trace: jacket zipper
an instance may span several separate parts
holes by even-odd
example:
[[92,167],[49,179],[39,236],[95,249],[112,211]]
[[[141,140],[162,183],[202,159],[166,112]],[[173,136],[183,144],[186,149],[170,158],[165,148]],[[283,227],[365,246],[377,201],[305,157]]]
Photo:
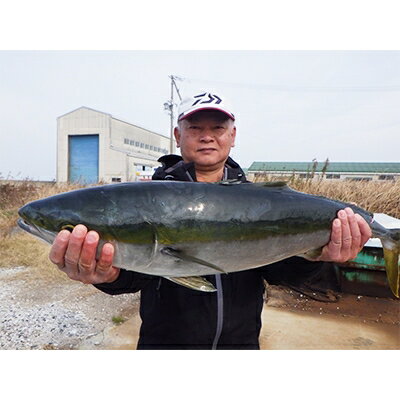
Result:
[[[218,273],[218,275],[215,275],[216,280],[217,296],[217,323],[216,334],[213,341],[212,350],[216,350],[218,343],[219,339],[221,335],[223,324],[223,291],[221,277]],[[227,180],[228,178],[228,170],[226,166],[224,166],[223,180]]]
[[220,275],[215,275],[216,280],[217,298],[217,323],[216,334],[213,342],[212,349],[212,350],[216,350],[218,343],[219,339],[221,335],[223,324],[223,291],[221,277]]

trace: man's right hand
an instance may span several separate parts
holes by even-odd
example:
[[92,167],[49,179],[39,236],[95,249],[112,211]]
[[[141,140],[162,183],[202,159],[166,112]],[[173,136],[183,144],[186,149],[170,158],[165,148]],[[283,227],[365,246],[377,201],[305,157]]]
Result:
[[86,284],[112,283],[119,277],[120,270],[112,265],[114,253],[114,248],[112,244],[108,243],[104,244],[100,254],[99,260],[96,260],[96,252],[99,240],[99,236],[97,232],[93,231],[88,232],[86,227],[82,224],[75,226],[72,232],[65,230],[60,231],[54,241],[50,251],[49,258],[51,262],[57,265],[60,270],[66,273],[68,277]]

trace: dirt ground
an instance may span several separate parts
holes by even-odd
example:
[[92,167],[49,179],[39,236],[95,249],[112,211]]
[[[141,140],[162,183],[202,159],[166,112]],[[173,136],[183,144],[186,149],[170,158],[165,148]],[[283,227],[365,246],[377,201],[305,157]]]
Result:
[[[396,300],[341,294],[338,302],[332,303],[324,303],[309,299],[304,296],[284,287],[270,286],[268,290],[269,295],[262,313],[262,328],[260,336],[260,343],[261,349],[279,350],[320,349],[345,350],[350,349],[371,350],[400,349],[400,303]],[[81,349],[135,349],[141,321],[138,312],[138,301],[131,310],[132,317],[120,326],[109,327],[99,334],[84,341],[77,347]]]
[[[25,267],[0,268],[0,349],[136,349],[140,324],[140,318],[138,313],[139,297],[136,293],[110,297],[91,286],[68,280],[61,275],[49,281],[43,280],[33,269]],[[346,294],[340,294],[338,303],[324,303],[316,301],[285,287],[268,286],[268,294],[262,315],[263,325],[260,337],[261,349],[400,349],[400,304],[398,300]]]
[[338,303],[323,303],[309,299],[289,289],[281,287],[271,287],[269,300],[263,310],[263,327],[260,337],[260,344],[262,349],[358,349],[369,350],[400,349],[400,305],[398,300],[346,294],[340,294]]

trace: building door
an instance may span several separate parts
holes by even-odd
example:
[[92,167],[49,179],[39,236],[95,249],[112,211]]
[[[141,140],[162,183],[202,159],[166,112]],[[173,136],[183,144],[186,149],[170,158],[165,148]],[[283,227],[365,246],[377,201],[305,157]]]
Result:
[[99,179],[98,173],[99,159],[99,134],[94,135],[69,135],[69,156],[68,181],[71,182],[87,184],[93,183],[97,183]]

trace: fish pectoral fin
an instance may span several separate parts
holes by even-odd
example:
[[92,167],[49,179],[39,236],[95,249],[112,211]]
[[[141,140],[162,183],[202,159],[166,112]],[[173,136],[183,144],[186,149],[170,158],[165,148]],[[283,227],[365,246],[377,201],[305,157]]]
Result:
[[191,277],[163,277],[175,283],[191,289],[200,291],[205,292],[213,292],[217,291],[213,284],[204,278],[198,276],[195,276]]
[[226,273],[226,272],[214,264],[211,263],[201,259],[191,256],[180,250],[172,248],[173,247],[165,247],[161,249],[161,253],[165,255],[170,256],[177,258],[181,260],[195,263],[206,266],[214,270],[222,273]]
[[312,261],[318,258],[322,253],[322,247],[314,249],[312,249],[302,254],[298,254],[299,257],[302,257],[308,260],[310,260]]

